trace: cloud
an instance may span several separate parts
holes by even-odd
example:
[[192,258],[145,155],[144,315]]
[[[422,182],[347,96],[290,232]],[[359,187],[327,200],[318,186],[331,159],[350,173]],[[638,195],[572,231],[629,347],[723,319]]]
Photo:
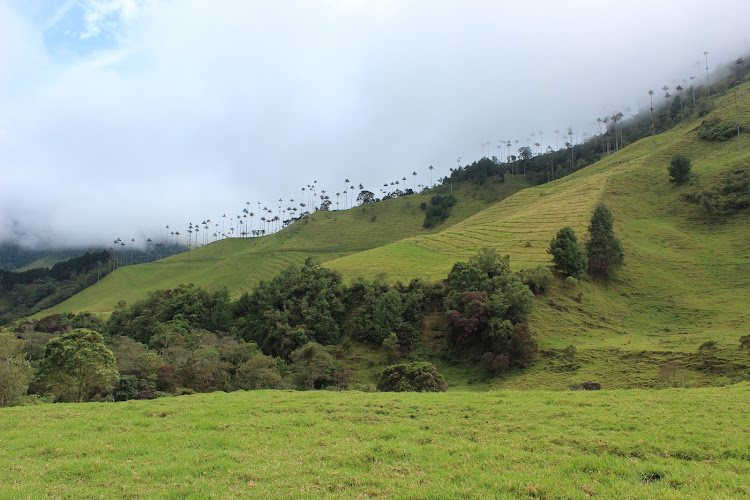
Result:
[[[0,239],[19,238],[21,226],[26,243],[107,243],[117,237],[143,239],[169,225],[174,227],[243,210],[246,200],[276,208],[278,198],[297,198],[303,187],[315,180],[331,194],[343,190],[345,177],[372,189],[417,171],[419,182],[429,179],[428,165],[435,165],[434,179],[447,173],[459,155],[467,162],[479,157],[485,141],[524,139],[543,130],[545,143],[554,145],[554,130],[572,125],[576,133],[596,131],[595,117],[629,107],[636,110],[647,102],[646,90],[689,76],[706,47],[716,63],[750,51],[743,22],[750,7],[726,1],[704,4],[635,2],[626,7],[597,3],[513,3],[417,1],[350,1],[208,2],[196,0],[153,2],[87,0],[64,6],[42,18],[57,20],[51,25],[35,21],[16,4],[0,7],[0,44],[15,50],[0,52],[0,102],[9,103],[0,110],[0,157],[5,165],[0,193],[4,222],[0,222]],[[89,35],[78,47],[63,45],[45,34],[55,28]],[[83,29],[61,28],[76,12]],[[731,8],[738,14],[727,18],[707,14]]]

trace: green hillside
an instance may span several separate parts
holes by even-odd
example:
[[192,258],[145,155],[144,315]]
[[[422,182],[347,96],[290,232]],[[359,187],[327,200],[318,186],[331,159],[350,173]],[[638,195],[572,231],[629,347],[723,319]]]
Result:
[[[702,191],[718,190],[733,175],[736,181],[748,170],[740,168],[737,138],[715,143],[698,137],[703,122],[719,119],[731,122],[738,116],[744,129],[750,128],[750,102],[741,98],[737,109],[733,93],[714,97],[715,110],[698,119],[684,121],[654,139],[647,137],[624,148],[600,161],[554,182],[524,189],[524,177],[506,175],[506,183],[492,182],[479,186],[469,183],[454,183],[452,188],[459,201],[448,220],[434,230],[423,229],[424,213],[419,206],[436,193],[447,193],[452,187],[443,185],[427,192],[337,212],[317,212],[274,235],[256,239],[229,239],[157,262],[124,268],[60,305],[43,313],[85,310],[108,314],[121,299],[130,302],[143,298],[149,290],[173,288],[183,282],[212,287],[216,282],[227,286],[234,296],[313,254],[347,279],[384,277],[389,281],[417,279],[442,280],[457,260],[463,260],[484,246],[511,256],[511,264],[518,270],[552,263],[546,250],[553,235],[564,226],[571,226],[583,239],[593,207],[603,201],[614,213],[616,233],[625,247],[626,265],[610,283],[587,280],[570,289],[557,279],[551,291],[541,298],[529,322],[543,353],[533,368],[494,380],[494,386],[563,388],[586,379],[597,380],[609,387],[648,387],[665,384],[659,369],[672,362],[680,364],[679,378],[687,384],[704,384],[723,380],[732,373],[698,369],[697,348],[707,341],[717,341],[719,365],[747,369],[747,355],[737,349],[739,337],[750,332],[747,304],[750,298],[750,212],[745,209],[733,214],[711,214],[694,201]],[[669,182],[667,165],[674,153],[688,154],[692,161],[691,182],[680,187]],[[570,345],[577,349],[576,361],[565,366],[559,361],[560,350]],[[476,373],[457,373],[450,383],[466,387]],[[441,320],[431,317],[431,335],[440,337]]]
[[502,183],[493,180],[481,186],[465,183],[453,185],[453,192],[458,201],[449,218],[441,225],[431,230],[423,228],[425,213],[420,207],[422,203],[429,203],[431,197],[440,192],[450,193],[450,188],[445,186],[410,195],[340,211],[317,212],[273,235],[251,239],[231,238],[207,245],[192,251],[150,263],[119,268],[116,272],[67,301],[36,315],[38,317],[54,313],[87,311],[99,313],[110,313],[121,299],[129,303],[144,298],[150,290],[174,288],[181,284],[193,283],[200,286],[226,285],[234,297],[250,289],[262,279],[268,279],[292,264],[301,264],[308,256],[315,256],[324,262],[385,245],[416,235],[438,232],[527,187],[526,181],[517,176]]

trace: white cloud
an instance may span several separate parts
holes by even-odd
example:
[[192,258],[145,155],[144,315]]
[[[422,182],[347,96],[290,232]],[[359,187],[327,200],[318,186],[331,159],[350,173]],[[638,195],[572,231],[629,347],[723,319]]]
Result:
[[[13,166],[0,190],[8,217],[56,238],[109,241],[171,225],[177,227],[225,212],[240,211],[247,200],[275,207],[271,200],[291,198],[315,178],[330,194],[342,190],[344,177],[372,188],[416,171],[426,180],[428,164],[436,165],[435,178],[445,174],[458,155],[468,161],[479,156],[483,141],[526,138],[531,131],[545,130],[545,142],[554,145],[554,128],[595,131],[595,116],[645,103],[645,89],[687,76],[706,45],[718,61],[750,51],[744,25],[750,6],[730,5],[739,14],[715,22],[702,3],[669,2],[659,6],[643,1],[622,9],[613,4],[508,3],[415,1],[397,2],[219,1],[142,2],[121,0],[77,3],[85,12],[85,31],[92,38],[110,36],[118,42],[116,48],[94,50],[84,57],[56,59],[43,47],[43,25],[37,28],[0,4],[0,46],[18,48],[0,52],[0,102],[10,103],[0,110],[0,155]],[[711,5],[711,12],[731,7],[726,0]],[[6,226],[0,237],[15,234]]]

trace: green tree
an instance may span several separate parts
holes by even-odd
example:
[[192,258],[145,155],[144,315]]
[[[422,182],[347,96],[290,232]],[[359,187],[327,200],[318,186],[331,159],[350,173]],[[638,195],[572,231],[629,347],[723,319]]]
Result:
[[687,181],[691,168],[691,162],[689,158],[682,154],[676,154],[672,156],[668,170],[672,182],[676,184],[682,184]]
[[81,402],[90,400],[100,395],[110,395],[119,376],[114,355],[104,344],[102,335],[94,331],[81,328],[52,339],[47,343],[39,369],[38,377],[59,400]]
[[32,371],[29,363],[25,360],[23,355],[24,341],[20,339],[16,339],[11,333],[0,332],[0,407],[12,405],[25,395],[32,378]]
[[425,362],[411,362],[401,364],[393,365],[384,369],[380,375],[377,385],[378,390],[382,391],[399,392],[413,391],[414,392],[442,392],[446,390],[446,386],[443,377],[437,371],[433,364]]
[[290,367],[300,387],[311,390],[317,388],[319,389],[336,383],[336,379],[335,374],[337,370],[337,365],[331,354],[327,351],[325,347],[315,342],[310,342],[289,354],[291,362]]
[[574,231],[571,227],[566,226],[559,230],[556,236],[551,240],[549,249],[546,251],[553,256],[553,261],[557,269],[570,276],[580,279],[587,266],[586,257],[582,248],[579,244],[578,239]]
[[620,241],[615,237],[613,225],[613,217],[611,212],[605,205],[600,203],[595,210],[588,228],[589,238],[586,244],[586,250],[588,261],[588,270],[590,274],[611,277],[614,271],[624,264],[624,252]]
[[391,289],[381,296],[376,305],[373,314],[373,324],[376,336],[374,340],[379,343],[381,343],[403,323],[404,304],[398,291]]

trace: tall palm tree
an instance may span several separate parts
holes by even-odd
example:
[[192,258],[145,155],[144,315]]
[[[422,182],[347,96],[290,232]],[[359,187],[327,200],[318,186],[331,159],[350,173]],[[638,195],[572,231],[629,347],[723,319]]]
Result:
[[651,89],[648,92],[650,99],[651,105],[650,103],[651,125],[652,145],[652,149],[654,153],[655,151],[655,131],[653,111],[653,99],[654,91],[655,90]]
[[559,130],[556,129],[554,132],[556,136],[556,150],[559,150],[559,145],[558,134],[560,133]]
[[133,260],[134,240],[135,242],[134,238],[131,238],[131,260],[130,264],[132,265],[133,264]]
[[152,241],[151,237],[150,239],[149,237],[147,240],[147,262],[150,262],[150,249]]
[[417,172],[415,171],[414,170],[412,174],[413,176],[413,189],[415,193],[416,191],[416,180]]
[[613,113],[610,118],[614,124],[614,128],[616,143],[616,163],[619,163],[619,149],[618,136],[617,123],[621,120],[623,116],[623,112]]
[[[433,180],[433,176],[432,178],[434,168],[431,164],[428,168],[430,172],[430,187],[434,187]],[[460,164],[460,158],[459,156],[458,161]]]
[[[744,83],[744,67],[746,62],[744,58],[742,57],[738,57],[734,62],[740,76],[740,84],[743,85]],[[743,98],[745,94],[745,93],[744,89],[743,92]]]
[[678,96],[680,99],[680,110],[682,113],[683,107],[682,96],[682,92],[684,89],[684,87],[683,86],[678,84],[675,88],[678,92]]
[[696,77],[694,76],[690,76],[689,78],[691,81],[692,101],[693,99],[694,108],[696,104],[695,93],[695,87],[692,81],[696,79]]
[[704,55],[706,60],[706,69],[707,89],[707,95],[710,101],[711,96],[710,89],[709,72],[708,61],[708,56],[709,52],[708,51],[704,51]]
[[540,139],[540,154],[542,154],[543,142],[543,131],[539,131]]

